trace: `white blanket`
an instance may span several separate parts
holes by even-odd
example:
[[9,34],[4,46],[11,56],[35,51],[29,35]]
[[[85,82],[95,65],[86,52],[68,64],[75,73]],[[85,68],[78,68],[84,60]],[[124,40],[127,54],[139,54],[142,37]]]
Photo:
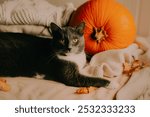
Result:
[[146,38],[138,38],[137,41],[141,46],[140,46],[141,48],[144,52],[144,54],[139,55],[138,59],[146,63],[147,65],[147,67],[139,71],[134,73],[127,84],[119,91],[117,95],[117,99],[150,99],[150,38],[144,39]]

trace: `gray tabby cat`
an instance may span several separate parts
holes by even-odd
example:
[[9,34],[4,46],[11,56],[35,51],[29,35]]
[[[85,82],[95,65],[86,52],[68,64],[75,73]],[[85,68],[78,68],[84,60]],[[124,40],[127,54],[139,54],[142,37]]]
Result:
[[86,65],[86,56],[84,50],[84,43],[83,32],[85,25],[85,23],[81,23],[81,24],[75,27],[65,27],[61,28],[52,22],[50,26],[51,27],[50,29],[52,33],[53,39],[47,39],[40,37],[38,37],[31,35],[16,33],[0,33],[0,76],[12,76],[10,77],[23,76],[32,77],[36,75],[36,74],[40,74],[44,75],[44,79],[58,81],[70,86],[82,87],[93,86],[99,87],[103,87],[107,86],[110,82],[107,80],[100,78],[93,77],[89,76],[86,76],[81,73],[81,69]]

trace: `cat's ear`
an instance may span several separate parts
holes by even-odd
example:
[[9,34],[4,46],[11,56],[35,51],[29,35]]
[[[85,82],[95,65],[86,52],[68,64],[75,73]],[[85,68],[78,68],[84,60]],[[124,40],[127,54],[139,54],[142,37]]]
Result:
[[54,23],[52,23],[51,22],[49,31],[51,31],[53,37],[55,37],[59,38],[60,35],[61,37],[62,30],[59,26]]
[[83,35],[85,26],[85,24],[86,23],[82,22],[76,27],[76,30],[79,35]]

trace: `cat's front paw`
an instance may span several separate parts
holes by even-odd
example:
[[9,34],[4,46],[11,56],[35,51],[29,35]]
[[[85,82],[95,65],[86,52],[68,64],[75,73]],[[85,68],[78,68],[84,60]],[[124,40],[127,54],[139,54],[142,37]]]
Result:
[[110,81],[105,79],[100,79],[92,86],[97,87],[108,87],[110,83]]
[[102,82],[102,87],[105,87],[109,86],[110,82],[111,81],[107,80],[104,79],[100,82]]

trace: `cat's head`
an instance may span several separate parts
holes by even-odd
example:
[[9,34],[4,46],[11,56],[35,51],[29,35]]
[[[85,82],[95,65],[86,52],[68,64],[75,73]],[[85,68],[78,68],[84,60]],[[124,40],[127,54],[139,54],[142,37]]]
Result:
[[83,32],[85,25],[85,23],[83,22],[81,23],[75,27],[69,27],[71,26],[61,28],[57,25],[53,23],[51,23],[50,27],[53,38],[53,47],[55,50],[57,52],[63,55],[66,55],[70,53],[74,53],[77,54],[84,51],[84,43]]

